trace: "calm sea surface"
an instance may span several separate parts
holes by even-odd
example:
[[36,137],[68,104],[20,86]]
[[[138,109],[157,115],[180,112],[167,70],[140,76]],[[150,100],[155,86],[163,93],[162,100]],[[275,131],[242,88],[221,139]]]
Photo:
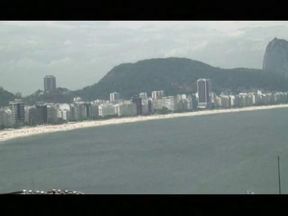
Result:
[[278,193],[277,164],[277,155],[280,155],[281,167],[282,193],[288,193],[288,108],[270,110],[191,117],[187,117],[91,128],[22,138],[0,143],[0,193],[9,192],[24,189],[45,190],[55,188],[77,190],[86,193],[224,193],[244,193],[248,190],[257,193]]

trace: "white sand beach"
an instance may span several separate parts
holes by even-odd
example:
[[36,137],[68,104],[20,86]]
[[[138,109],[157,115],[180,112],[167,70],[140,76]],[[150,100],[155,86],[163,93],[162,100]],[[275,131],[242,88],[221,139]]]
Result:
[[78,122],[71,122],[59,125],[44,125],[33,127],[25,127],[18,129],[5,129],[0,131],[0,141],[6,141],[12,139],[29,136],[50,133],[64,131],[68,131],[83,128],[96,127],[108,125],[121,124],[137,122],[153,120],[166,119],[170,119],[180,117],[187,117],[207,115],[211,115],[225,113],[252,111],[272,109],[283,108],[288,108],[288,104],[281,104],[279,105],[257,106],[240,108],[226,109],[211,110],[207,110],[192,112],[181,113],[177,113],[162,115],[140,116],[135,117],[117,118],[105,120],[94,120]]

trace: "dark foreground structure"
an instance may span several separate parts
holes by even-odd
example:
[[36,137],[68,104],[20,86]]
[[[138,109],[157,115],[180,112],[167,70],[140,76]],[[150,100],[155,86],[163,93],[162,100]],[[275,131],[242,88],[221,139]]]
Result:
[[35,190],[37,191],[22,189],[24,190],[18,191],[17,191],[9,193],[7,194],[20,194],[24,195],[29,194],[42,194],[46,195],[48,194],[55,195],[59,195],[74,194],[72,195],[77,194],[83,194],[82,192],[76,191],[63,190],[59,189],[54,189],[46,191]]

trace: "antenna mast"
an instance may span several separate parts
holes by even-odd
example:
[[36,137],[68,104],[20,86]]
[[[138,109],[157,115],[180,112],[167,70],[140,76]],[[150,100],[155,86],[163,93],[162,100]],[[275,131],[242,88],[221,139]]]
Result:
[[280,168],[280,159],[279,154],[277,158],[278,160],[278,182],[279,194],[281,194],[281,183]]

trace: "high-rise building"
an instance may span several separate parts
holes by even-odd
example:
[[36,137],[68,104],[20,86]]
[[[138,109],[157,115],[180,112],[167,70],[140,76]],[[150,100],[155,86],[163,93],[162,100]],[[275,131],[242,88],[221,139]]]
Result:
[[94,102],[92,102],[91,105],[90,110],[90,114],[92,119],[96,119],[99,115],[99,107],[98,106],[100,105]]
[[24,124],[25,117],[24,102],[20,99],[15,99],[14,101],[10,101],[9,104],[10,108],[12,112],[12,114],[13,124],[20,125]]
[[212,88],[211,81],[210,79],[199,79],[197,80],[197,84],[198,102],[198,108],[209,108],[211,104],[211,92]]
[[114,106],[116,114],[121,117],[122,116],[135,116],[137,113],[136,105],[133,103],[129,101],[126,101],[119,103],[115,105]]
[[104,117],[115,116],[116,114],[115,108],[113,104],[109,103],[103,103],[105,104],[101,104],[98,106],[99,116]]
[[197,94],[192,94],[191,97],[192,109],[195,110],[197,109],[198,105],[198,101],[196,95]]
[[153,100],[157,99],[161,99],[164,95],[164,91],[162,90],[158,91],[152,91],[151,95],[152,99],[155,99]]
[[148,115],[152,114],[153,110],[152,109],[152,99],[150,98],[148,99],[142,99],[142,115]]
[[[72,108],[70,104],[64,103],[60,103],[56,105],[57,115],[57,121],[63,122],[67,121],[74,120],[72,114]],[[83,119],[79,119],[77,120],[81,120]]]
[[170,111],[174,111],[172,112],[176,111],[177,107],[177,101],[176,96],[167,96],[162,98],[164,99],[163,102],[164,102],[163,105],[165,107]]
[[56,90],[56,77],[52,75],[46,75],[44,78],[44,91],[47,92],[52,92]]
[[47,109],[47,105],[41,104],[37,104],[36,106],[30,107],[30,109],[28,111],[28,121],[30,125],[47,124],[48,122]]
[[0,106],[0,128],[12,127],[14,123],[13,122],[13,118],[11,109],[7,107],[6,107],[1,108]]
[[149,99],[148,98],[147,93],[145,92],[141,92],[140,94],[139,92],[139,97],[143,100]]
[[148,99],[148,114],[152,114],[153,112],[153,107],[152,100],[150,99]]
[[142,111],[142,99],[139,97],[136,96],[132,98],[132,102],[136,105],[137,115],[142,115],[143,114]]
[[36,108],[39,114],[39,119],[41,124],[47,124],[48,122],[47,109],[47,105],[45,104],[38,104],[37,103]]
[[57,123],[57,118],[58,120],[57,113],[57,108],[53,105],[47,105],[47,122],[52,124]]
[[120,94],[117,92],[113,92],[111,93],[110,94],[110,101],[111,103],[115,103],[119,101],[120,99]]

